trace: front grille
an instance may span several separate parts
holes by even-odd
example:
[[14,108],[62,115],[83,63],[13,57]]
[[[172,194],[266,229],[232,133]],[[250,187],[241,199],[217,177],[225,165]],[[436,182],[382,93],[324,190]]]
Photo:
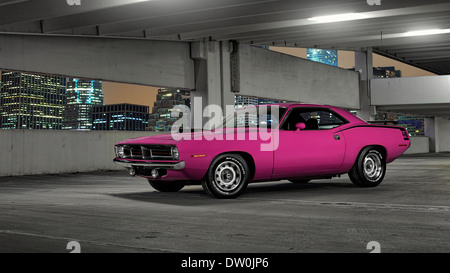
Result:
[[126,159],[149,160],[173,160],[172,151],[172,146],[158,145],[122,145],[123,149],[123,156],[122,158]]

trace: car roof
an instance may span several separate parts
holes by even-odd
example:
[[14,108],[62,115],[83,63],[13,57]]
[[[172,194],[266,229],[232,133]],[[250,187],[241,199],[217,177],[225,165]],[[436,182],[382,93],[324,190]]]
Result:
[[368,123],[348,111],[338,107],[329,105],[314,104],[302,103],[277,103],[275,104],[262,105],[254,106],[250,106],[245,108],[263,106],[277,106],[289,109],[297,107],[302,107],[309,108],[307,107],[316,108],[321,108],[330,109],[335,112],[337,113],[346,119],[351,123]]

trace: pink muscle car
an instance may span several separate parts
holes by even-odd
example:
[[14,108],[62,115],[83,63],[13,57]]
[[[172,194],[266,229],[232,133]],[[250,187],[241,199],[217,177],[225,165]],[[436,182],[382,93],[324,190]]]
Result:
[[[331,106],[304,104],[278,104],[280,114],[271,116],[270,110],[263,121],[259,116],[245,114],[246,109],[239,111],[244,112],[244,120],[240,119],[239,112],[225,120],[224,129],[183,134],[185,140],[175,140],[171,134],[131,139],[119,143],[115,145],[116,156],[115,163],[128,169],[131,175],[136,175],[146,178],[154,189],[163,192],[177,192],[187,185],[201,184],[206,192],[215,198],[235,198],[243,193],[249,183],[256,182],[280,180],[286,179],[295,183],[307,183],[314,179],[330,179],[347,173],[354,184],[361,187],[376,187],[383,181],[386,171],[386,164],[392,162],[406,151],[410,146],[409,135],[404,127],[370,125],[347,111]],[[258,133],[262,128],[261,124],[270,125],[272,129],[264,129],[267,133],[272,135],[276,140],[260,137]],[[262,144],[271,147],[273,149],[262,149]],[[222,139],[214,139],[219,133]],[[245,135],[244,141],[238,134]]]

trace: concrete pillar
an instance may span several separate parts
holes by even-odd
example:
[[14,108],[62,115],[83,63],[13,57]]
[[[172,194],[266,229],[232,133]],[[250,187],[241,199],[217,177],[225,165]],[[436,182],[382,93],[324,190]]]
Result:
[[[231,92],[231,64],[230,59],[232,47],[230,42],[224,41],[222,42],[210,41],[192,43],[191,50],[191,55],[195,62],[195,89],[191,93],[191,109],[193,118],[202,114],[204,109],[209,105],[218,105],[225,111],[227,105],[234,105],[234,93]],[[202,128],[206,121],[204,118],[201,125],[197,118],[197,124],[193,123],[192,127],[196,129]],[[202,99],[201,105],[198,98]]]
[[360,109],[357,113],[359,117],[367,121],[375,120],[376,111],[376,107],[371,105],[371,93],[370,80],[374,78],[373,73],[373,51],[371,47],[359,52],[355,52],[355,71],[360,72]]
[[450,152],[450,118],[436,117],[436,124],[438,139],[437,148],[439,152]]
[[429,137],[430,141],[430,152],[433,153],[439,153],[437,144],[438,142],[436,131],[437,128],[436,127],[435,117],[432,118],[425,118],[424,120],[424,124],[425,136]]
[[432,118],[425,118],[425,135],[430,138],[430,152],[438,153],[443,152],[450,152],[450,120],[447,118],[437,117]]

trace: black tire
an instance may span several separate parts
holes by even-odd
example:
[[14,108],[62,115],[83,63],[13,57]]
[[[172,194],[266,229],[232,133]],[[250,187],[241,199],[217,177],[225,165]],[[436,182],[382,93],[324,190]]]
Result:
[[236,198],[242,194],[246,189],[248,185],[250,177],[250,170],[246,161],[240,154],[223,154],[214,159],[210,167],[206,176],[202,181],[202,186],[204,189],[210,196],[221,199],[231,199]]
[[383,180],[385,176],[386,172],[386,160],[384,154],[378,149],[374,147],[365,147],[360,154],[355,164],[352,169],[349,173],[349,177],[354,184],[360,187],[375,187],[379,185]]
[[151,186],[156,190],[160,192],[177,192],[184,188],[186,184],[184,182],[178,181],[173,181],[175,182],[170,181],[152,180],[149,179],[148,181]]
[[306,184],[310,182],[312,180],[308,179],[288,179],[288,181],[289,181],[296,184]]

